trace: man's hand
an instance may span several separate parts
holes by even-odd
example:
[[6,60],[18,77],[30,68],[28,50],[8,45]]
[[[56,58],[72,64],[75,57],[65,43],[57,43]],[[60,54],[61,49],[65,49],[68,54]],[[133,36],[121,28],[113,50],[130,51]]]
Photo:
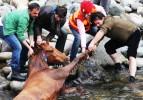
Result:
[[37,41],[36,41],[39,46],[42,42],[42,40],[41,36],[37,36]]
[[91,45],[91,43],[88,47],[88,50],[91,51],[95,51],[97,46],[95,45]]
[[28,57],[30,57],[34,52],[32,48],[30,48],[28,52]]

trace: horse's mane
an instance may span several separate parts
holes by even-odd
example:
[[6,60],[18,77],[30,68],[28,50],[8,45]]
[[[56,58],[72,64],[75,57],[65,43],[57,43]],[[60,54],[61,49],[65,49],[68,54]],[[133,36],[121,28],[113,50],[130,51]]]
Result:
[[46,60],[48,58],[44,57],[44,52],[45,54],[44,50],[43,50],[40,48],[35,47],[34,50],[34,54],[30,57],[29,61],[29,65],[28,63],[29,67],[29,74],[31,74],[31,71],[33,73],[32,71],[34,70],[35,73],[35,71],[38,72],[42,70],[48,69],[49,68],[47,63]]

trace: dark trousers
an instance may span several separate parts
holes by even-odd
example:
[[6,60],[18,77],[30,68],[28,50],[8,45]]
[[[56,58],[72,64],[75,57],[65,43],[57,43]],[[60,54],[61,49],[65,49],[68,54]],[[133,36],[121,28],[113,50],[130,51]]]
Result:
[[[56,49],[57,49],[62,52],[64,52],[64,48],[66,41],[67,37],[67,33],[61,31],[59,35],[58,36],[57,42],[56,43],[56,47],[55,45]],[[53,37],[56,35],[58,34],[50,33],[49,33],[47,37],[47,40],[51,41],[53,39],[51,38],[55,38]]]
[[20,56],[20,64],[19,64],[21,69],[25,69],[24,65],[26,64],[26,61],[28,61],[28,48],[22,44],[22,50]]
[[132,56],[136,58],[137,50],[141,36],[141,34],[140,30],[137,29],[129,38],[126,42],[120,42],[116,40],[111,39],[111,40],[108,41],[105,45],[106,52],[110,55],[116,53],[116,49],[124,46],[128,46],[127,57]]

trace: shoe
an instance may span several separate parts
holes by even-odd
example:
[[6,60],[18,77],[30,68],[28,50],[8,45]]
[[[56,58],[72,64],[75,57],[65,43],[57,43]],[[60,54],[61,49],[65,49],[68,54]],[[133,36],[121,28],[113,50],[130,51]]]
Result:
[[129,79],[128,79],[130,83],[134,83],[136,80],[134,76],[129,76]]
[[28,68],[21,68],[20,71],[20,73],[28,73]]
[[21,73],[14,71],[13,71],[12,70],[11,81],[13,80],[20,81],[25,81],[26,79],[27,78],[19,74]]

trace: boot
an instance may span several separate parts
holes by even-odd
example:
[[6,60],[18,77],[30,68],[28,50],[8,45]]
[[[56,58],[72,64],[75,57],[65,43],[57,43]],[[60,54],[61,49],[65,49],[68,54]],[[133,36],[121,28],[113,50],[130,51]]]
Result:
[[130,83],[134,83],[136,80],[134,76],[129,76],[128,80],[129,80]]
[[14,71],[13,71],[11,76],[11,80],[21,81],[25,81],[26,79],[27,78],[19,74],[21,73]]

